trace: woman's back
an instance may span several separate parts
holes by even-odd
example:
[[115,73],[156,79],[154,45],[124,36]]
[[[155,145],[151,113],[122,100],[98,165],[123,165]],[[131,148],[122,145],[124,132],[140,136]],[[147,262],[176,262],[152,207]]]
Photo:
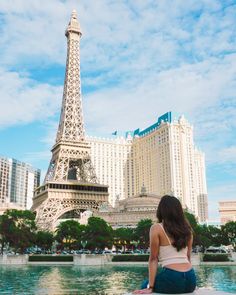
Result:
[[163,268],[164,267],[168,265],[177,264],[187,264],[187,267],[189,267],[189,262],[187,254],[188,254],[188,249],[189,248],[185,247],[178,251],[177,250],[172,244],[172,243],[165,230],[161,222],[157,225],[159,226],[161,230],[159,236],[160,241],[159,244],[159,252],[158,259]]

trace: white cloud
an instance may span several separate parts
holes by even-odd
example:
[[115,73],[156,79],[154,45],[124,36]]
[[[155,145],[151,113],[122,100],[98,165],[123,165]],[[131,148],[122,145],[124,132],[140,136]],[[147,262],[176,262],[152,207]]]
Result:
[[54,62],[60,63],[64,63],[65,48],[63,43],[63,32],[65,28],[65,19],[67,19],[71,11],[73,2],[76,3],[76,1],[68,1],[68,4],[64,3],[60,1],[52,0],[43,3],[39,0],[31,1],[24,1],[17,0],[13,1],[0,1],[0,12],[2,13],[3,23],[1,31],[1,38],[0,42],[1,52],[4,57],[1,62],[5,65],[11,65],[24,64],[28,66],[31,61],[35,64],[42,66],[41,63],[45,64],[48,59]]
[[1,104],[0,113],[0,127],[4,127],[16,124],[24,124],[32,122],[36,120],[43,120],[53,115],[58,109],[59,103],[60,105],[59,99],[62,94],[62,88],[46,84],[38,83],[26,76],[22,76],[16,72],[10,72],[0,68],[0,106]]
[[[235,55],[227,56],[224,61],[212,58],[207,61],[191,64],[186,64],[178,68],[166,70],[156,74],[152,72],[144,77],[146,78],[136,84],[129,80],[122,85],[116,86],[95,92],[85,97],[84,102],[86,114],[86,120],[89,129],[97,128],[101,132],[108,132],[110,128],[115,129],[132,129],[139,126],[144,127],[148,124],[154,121],[157,116],[167,111],[171,110],[184,113],[198,126],[198,118],[201,116],[203,123],[209,119],[210,114],[208,110],[214,106],[219,104],[222,99],[225,99],[225,92],[228,92],[228,96],[234,95],[235,87],[234,77],[236,73],[236,69]],[[221,108],[214,109],[214,120],[217,120],[217,115]],[[100,125],[95,123],[100,121]]]
[[219,163],[225,163],[236,164],[236,146],[229,146],[231,147],[224,148],[219,152],[218,159]]
[[[131,2],[115,1],[111,2],[107,0],[94,1],[88,0],[79,2],[75,0],[69,1],[50,0],[42,5],[41,0],[27,1],[16,1],[1,1],[0,6],[4,24],[2,28],[0,44],[4,55],[4,63],[15,64],[20,62],[19,57],[25,64],[29,58],[36,64],[51,62],[64,64],[65,54],[65,39],[63,33],[68,21],[72,8],[77,8],[82,29],[84,33],[82,47],[83,64],[86,65],[85,72],[89,69],[97,70],[107,67],[111,69],[115,66],[117,71],[119,71],[120,58],[125,57],[129,58],[129,64],[137,64],[141,56],[148,66],[151,62],[153,66],[157,64],[164,66],[175,61],[184,60],[183,55],[188,54],[194,57],[209,55],[222,50],[233,48],[235,32],[232,28],[234,24],[234,7],[220,10],[220,1],[182,1],[145,1],[145,4],[140,4],[139,1]],[[223,47],[217,49],[213,46]]]

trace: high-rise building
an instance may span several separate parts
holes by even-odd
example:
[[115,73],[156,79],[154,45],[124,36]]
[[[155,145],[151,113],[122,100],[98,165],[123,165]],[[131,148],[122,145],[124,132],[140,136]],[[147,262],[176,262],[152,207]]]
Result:
[[0,207],[5,208],[30,209],[32,205],[33,192],[36,187],[40,185],[40,170],[34,168],[30,165],[26,163],[19,161],[15,159],[0,157]]
[[0,157],[0,204],[5,203],[10,201],[10,193],[11,167],[11,159]]
[[114,206],[117,199],[123,199],[140,194],[142,186],[146,188],[147,193],[161,196],[165,194],[173,194],[181,200],[183,207],[187,208],[198,217],[199,221],[202,222],[206,220],[208,216],[206,179],[204,154],[195,148],[193,137],[193,128],[186,119],[182,116],[175,117],[173,113],[169,112],[158,118],[157,122],[143,130],[137,129],[133,131],[126,132],[125,136],[114,139],[106,139],[102,138],[88,137],[91,147],[91,155],[96,174],[100,182],[109,186],[109,202]]
[[196,188],[197,202],[198,212],[199,222],[204,222],[209,219],[208,218],[208,207],[207,186],[206,181],[205,160],[205,154],[195,148],[195,180]]
[[132,149],[132,140],[122,137],[113,139],[109,139],[93,137],[89,137],[86,139],[90,142],[91,148],[91,157],[95,170],[97,176],[100,183],[109,184],[109,201],[113,207],[117,199],[121,200],[127,197],[134,195],[134,187],[130,186],[132,182],[133,173],[130,173],[133,168],[133,163],[131,147]]

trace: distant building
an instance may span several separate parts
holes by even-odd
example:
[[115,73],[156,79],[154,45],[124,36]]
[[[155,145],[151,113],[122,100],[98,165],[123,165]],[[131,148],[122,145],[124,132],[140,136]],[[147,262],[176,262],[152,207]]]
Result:
[[100,183],[109,185],[109,202],[114,207],[117,198],[120,200],[140,195],[142,186],[146,188],[148,194],[159,196],[166,194],[172,194],[179,198],[182,203],[183,207],[194,213],[198,218],[199,222],[204,222],[208,217],[208,211],[207,192],[204,154],[195,148],[193,137],[193,128],[183,116],[175,117],[172,112],[168,112],[157,119],[157,122],[144,130],[137,129],[133,131],[129,131],[122,137],[118,137],[119,132],[114,139],[109,139],[94,137],[88,137],[87,140],[91,146],[91,156],[95,171]]
[[236,221],[236,200],[232,200],[230,201],[220,201],[219,204],[219,210],[221,223],[224,224],[230,221]]
[[24,208],[23,208],[17,204],[16,203],[6,202],[4,203],[0,203],[0,215],[1,215],[6,211],[11,209],[24,210]]
[[206,181],[205,162],[205,158],[204,154],[196,149],[195,150],[194,152],[195,156],[195,171],[196,175],[195,179],[196,191],[197,196],[198,212],[199,222],[203,222],[207,220],[208,218],[208,207],[207,188]]
[[94,166],[96,174],[100,183],[109,185],[109,201],[112,206],[114,206],[117,199],[121,200],[134,195],[134,185],[132,185],[134,176],[132,172],[133,170],[133,156],[131,151],[132,145],[132,137],[130,141],[128,138],[118,137],[114,139],[110,139],[93,137],[88,137],[87,140],[91,145],[91,156],[92,162]]
[[40,170],[34,168],[30,165],[19,161],[15,159],[0,157],[0,212],[2,213],[8,209],[30,209],[32,205],[33,192],[36,187],[40,185]]
[[146,192],[141,192],[139,195],[122,200],[117,200],[114,208],[108,205],[108,206],[104,205],[100,210],[98,216],[102,218],[114,228],[114,229],[122,227],[128,227],[132,228],[136,227],[139,221],[143,219],[150,219],[154,222],[158,221],[156,215],[158,205],[160,201],[161,197],[159,196],[147,194]]

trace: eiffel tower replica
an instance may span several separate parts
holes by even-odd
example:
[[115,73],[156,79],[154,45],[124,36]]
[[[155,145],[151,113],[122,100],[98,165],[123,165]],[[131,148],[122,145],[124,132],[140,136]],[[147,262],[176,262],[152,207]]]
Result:
[[37,188],[34,193],[32,211],[36,212],[36,221],[39,228],[47,230],[54,230],[58,219],[67,213],[75,211],[78,215],[81,211],[92,210],[95,214],[103,203],[108,201],[108,186],[99,184],[91,162],[90,151],[90,147],[85,138],[85,134],[82,110],[80,67],[80,39],[82,35],[79,23],[77,19],[77,12],[73,10],[70,21],[65,34],[67,38],[67,59],[63,98],[59,125],[56,138],[56,142],[52,149],[52,156],[46,176],[43,185]]

